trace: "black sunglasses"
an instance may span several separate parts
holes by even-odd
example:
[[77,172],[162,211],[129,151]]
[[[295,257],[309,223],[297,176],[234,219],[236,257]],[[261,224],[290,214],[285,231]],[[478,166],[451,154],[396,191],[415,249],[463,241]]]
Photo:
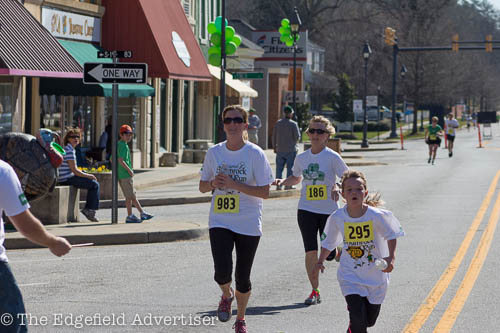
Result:
[[232,122],[236,124],[242,124],[244,122],[243,118],[239,117],[233,117],[235,118],[227,117],[223,120],[224,125],[225,124],[230,124]]
[[80,139],[80,136],[69,136],[69,138],[73,138],[73,139],[77,138]]
[[316,133],[320,135],[326,133],[326,131],[322,129],[318,129],[310,128],[309,130],[308,128],[308,133],[312,134]]

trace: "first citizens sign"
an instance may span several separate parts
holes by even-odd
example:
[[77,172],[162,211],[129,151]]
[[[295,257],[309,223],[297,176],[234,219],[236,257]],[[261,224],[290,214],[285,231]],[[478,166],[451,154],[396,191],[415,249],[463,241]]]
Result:
[[83,83],[88,84],[114,83],[131,84],[146,84],[147,78],[147,63],[142,63],[84,63],[84,72]]

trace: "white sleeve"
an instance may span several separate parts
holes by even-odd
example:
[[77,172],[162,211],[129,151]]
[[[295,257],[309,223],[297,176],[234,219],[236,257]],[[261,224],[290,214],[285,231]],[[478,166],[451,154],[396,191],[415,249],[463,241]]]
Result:
[[0,198],[0,210],[4,210],[7,216],[15,216],[27,210],[29,207],[28,201],[27,201],[18,178],[13,169],[10,167],[2,170],[0,168],[0,181],[1,185]]
[[404,232],[398,219],[394,216],[392,212],[383,209],[379,209],[380,213],[379,218],[380,216],[379,222],[377,228],[381,236],[386,240],[390,240],[395,239],[402,236],[405,236],[405,232]]
[[348,168],[346,164],[340,155],[336,155],[337,157],[338,158],[334,160],[334,169],[337,177],[340,179],[343,175],[348,169]]
[[334,218],[333,213],[327,220],[323,233],[321,237],[321,247],[325,248],[331,251],[342,243],[343,239],[342,235],[336,224]]
[[293,176],[298,177],[302,176],[303,169],[299,161],[299,155],[297,155],[294,161],[294,163],[292,169]]
[[256,186],[261,186],[270,185],[274,180],[271,167],[263,151],[260,149],[256,150],[256,154],[253,154],[257,157],[252,159],[253,163],[252,169],[254,173],[254,177],[256,182]]
[[206,154],[202,168],[200,171],[200,180],[203,181],[210,181],[215,177],[216,163],[212,150],[209,149]]

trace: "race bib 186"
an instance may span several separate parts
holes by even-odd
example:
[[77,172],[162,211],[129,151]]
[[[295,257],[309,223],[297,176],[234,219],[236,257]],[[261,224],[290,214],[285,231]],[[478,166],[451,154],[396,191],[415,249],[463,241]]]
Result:
[[355,223],[345,222],[344,225],[344,232],[345,242],[366,242],[373,241],[374,237],[373,232],[373,221],[367,221],[365,222],[359,222]]
[[239,213],[239,195],[217,195],[215,196],[214,205],[214,213]]
[[322,184],[324,185],[307,185],[306,188],[306,199],[309,200],[327,200],[328,197],[326,185]]

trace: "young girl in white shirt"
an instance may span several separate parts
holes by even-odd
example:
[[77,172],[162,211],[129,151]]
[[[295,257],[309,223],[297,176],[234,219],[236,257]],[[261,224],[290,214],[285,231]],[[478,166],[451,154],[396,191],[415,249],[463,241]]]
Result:
[[[341,193],[346,202],[345,206],[332,214],[327,221],[322,239],[322,249],[315,270],[323,272],[325,268],[323,263],[332,250],[343,243],[343,247],[337,277],[342,293],[346,300],[350,318],[348,333],[365,333],[368,327],[374,326],[380,311],[381,306],[386,294],[389,281],[389,273],[394,269],[396,245],[398,237],[404,236],[404,232],[399,222],[390,211],[378,208],[382,203],[379,194],[368,196],[367,183],[364,174],[358,171],[350,170],[345,172],[341,181]],[[385,268],[378,265],[381,261]]]

